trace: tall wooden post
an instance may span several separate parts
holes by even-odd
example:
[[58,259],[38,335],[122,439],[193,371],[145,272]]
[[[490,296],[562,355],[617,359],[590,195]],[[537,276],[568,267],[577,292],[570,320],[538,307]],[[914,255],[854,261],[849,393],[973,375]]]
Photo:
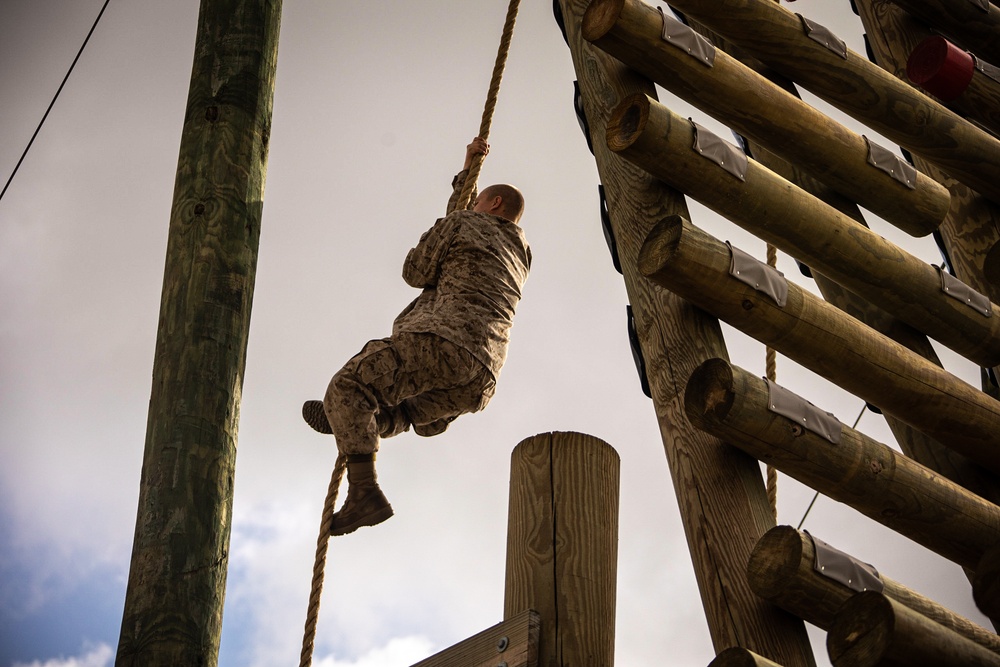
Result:
[[182,134],[171,216],[134,544],[116,666],[217,665],[229,547],[238,422],[261,219],[281,7],[281,0],[202,0],[200,10],[192,75]]
[[617,452],[603,440],[584,434],[560,432],[537,435],[522,441],[512,452],[504,616],[507,620],[530,608],[541,616],[541,635],[538,667],[558,667],[564,665],[611,667],[614,662],[614,642],[618,535],[619,459]]

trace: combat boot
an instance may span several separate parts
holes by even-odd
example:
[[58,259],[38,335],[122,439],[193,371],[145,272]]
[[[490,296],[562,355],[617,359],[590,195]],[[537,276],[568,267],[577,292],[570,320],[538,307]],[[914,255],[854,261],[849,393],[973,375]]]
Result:
[[393,510],[377,483],[374,462],[374,454],[366,454],[348,455],[347,459],[348,493],[344,504],[340,510],[333,515],[331,523],[331,535],[336,536],[350,533],[361,527],[375,525],[389,519],[393,514]]

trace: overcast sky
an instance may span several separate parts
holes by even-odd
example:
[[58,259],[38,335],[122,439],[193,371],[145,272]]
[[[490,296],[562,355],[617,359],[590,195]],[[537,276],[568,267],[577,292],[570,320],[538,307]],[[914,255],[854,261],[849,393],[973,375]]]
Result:
[[[114,663],[133,533],[170,204],[193,52],[198,1],[112,3],[0,207],[0,666],[103,667]],[[525,437],[553,430],[581,431],[605,439],[622,455],[616,659],[626,667],[663,665],[704,666],[714,658],[651,401],[641,391],[626,337],[626,295],[600,230],[597,171],[572,109],[574,68],[547,1],[523,2],[481,181],[518,183],[528,200],[523,225],[535,256],[496,397],[485,412],[464,417],[438,438],[423,439],[409,433],[383,443],[378,474],[397,515],[387,523],[331,542],[315,656],[322,667],[392,667],[408,665],[502,620],[509,452]],[[387,336],[394,316],[415,294],[399,277],[403,256],[444,208],[466,144],[477,131],[507,2],[304,0],[284,3],[259,259],[242,406],[230,566],[220,662],[223,667],[289,664],[298,660],[320,512],[336,453],[333,441],[306,428],[298,413],[303,399],[320,398],[332,374],[369,339]],[[0,5],[0,174],[6,181],[100,8],[101,0],[8,0]],[[821,497],[804,525],[820,538],[984,625],[961,569],[845,507]],[[851,424],[863,402],[781,358],[777,381]],[[861,25],[847,0],[802,0],[789,7],[829,27],[862,53]],[[762,258],[765,244],[694,205],[694,223]],[[813,493],[783,475],[779,489],[779,522],[797,525]],[[727,327],[727,343],[735,364],[763,375],[764,348]],[[930,239],[914,240],[872,217],[872,228],[930,262],[941,261]],[[887,444],[893,439],[879,416],[866,412],[858,428]],[[978,370],[942,350],[948,370],[978,385]],[[711,118],[663,96],[665,103],[711,127]],[[779,264],[788,277],[813,290],[788,257]],[[811,628],[819,665],[827,665],[823,634]]]

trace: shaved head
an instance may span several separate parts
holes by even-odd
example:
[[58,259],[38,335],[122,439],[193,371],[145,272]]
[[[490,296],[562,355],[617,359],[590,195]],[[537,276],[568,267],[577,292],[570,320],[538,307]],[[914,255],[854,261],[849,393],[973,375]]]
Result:
[[500,208],[497,214],[506,219],[517,224],[520,219],[524,209],[524,199],[522,193],[514,186],[507,184],[497,184],[486,187],[481,193],[479,199],[485,202],[498,197],[501,201]]

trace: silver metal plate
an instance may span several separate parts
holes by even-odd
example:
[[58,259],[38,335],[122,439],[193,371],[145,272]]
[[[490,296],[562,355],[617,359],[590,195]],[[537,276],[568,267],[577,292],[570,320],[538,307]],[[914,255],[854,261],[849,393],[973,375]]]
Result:
[[783,273],[733,246],[730,242],[726,241],[731,253],[730,275],[758,291],[770,296],[779,307],[784,307],[787,301],[788,285]]
[[917,170],[900,156],[889,150],[873,142],[863,135],[865,141],[868,147],[868,163],[882,171],[909,188],[916,189]]
[[975,69],[995,82],[1000,83],[1000,68],[984,61],[974,55],[972,55]]
[[935,266],[941,279],[941,289],[947,295],[964,303],[986,317],[992,317],[992,305],[989,298],[975,290],[940,267]]
[[748,165],[748,158],[741,150],[732,144],[722,139],[689,118],[694,128],[694,143],[693,148],[704,157],[712,161],[740,180],[745,181]]
[[713,44],[683,23],[665,14],[662,7],[658,7],[663,21],[663,25],[661,38],[668,43],[684,51],[700,62],[710,67],[714,65],[716,50]]
[[825,577],[841,583],[856,592],[862,592],[870,590],[880,592],[884,590],[884,584],[877,570],[869,564],[864,563],[845,553],[834,548],[811,535],[807,532],[814,545],[814,567],[815,571]]
[[841,422],[831,413],[825,412],[803,398],[765,378],[765,383],[768,389],[768,407],[769,411],[787,418],[799,426],[816,434],[835,445],[840,441],[842,426]]
[[817,23],[811,21],[800,15],[798,15],[803,25],[804,31],[807,37],[822,45],[845,60],[848,58],[848,50],[845,42],[839,38],[827,28]]

